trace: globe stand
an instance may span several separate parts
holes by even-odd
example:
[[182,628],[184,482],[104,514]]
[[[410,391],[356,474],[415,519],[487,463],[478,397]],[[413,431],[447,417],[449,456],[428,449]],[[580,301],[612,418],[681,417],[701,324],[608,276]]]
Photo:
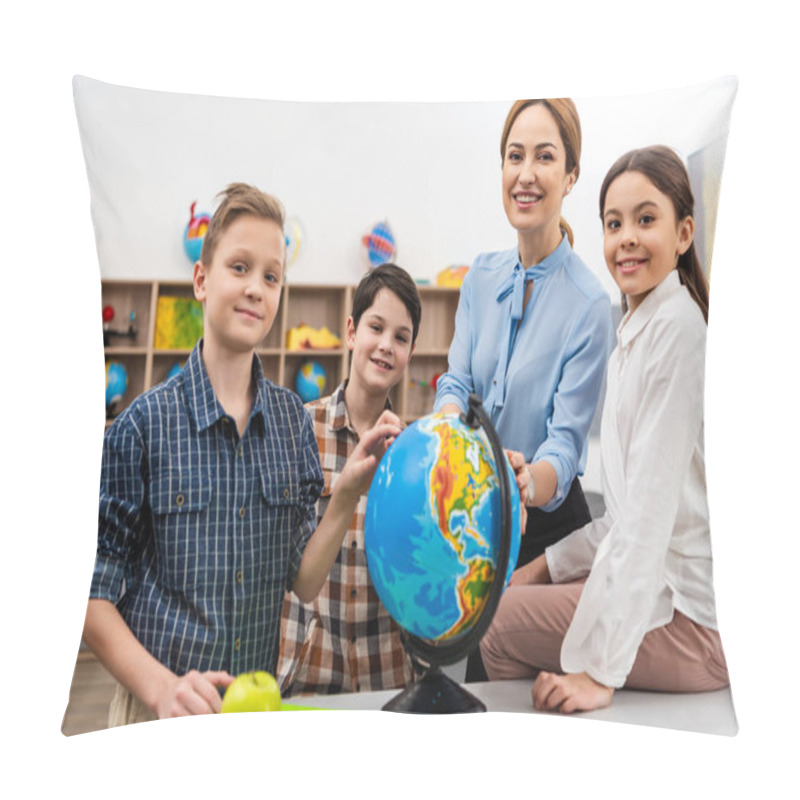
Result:
[[486,706],[435,665],[424,671],[420,678],[410,684],[399,694],[383,706],[381,710],[408,713],[446,714],[455,713],[486,712]]
[[381,708],[385,711],[426,714],[486,712],[486,706],[473,695],[441,671],[441,666],[458,662],[477,646],[490,624],[504,590],[511,546],[511,523],[512,515],[509,473],[503,468],[505,456],[496,431],[490,419],[483,409],[481,399],[474,394],[469,397],[468,411],[460,417],[464,423],[476,429],[483,425],[492,447],[498,478],[501,504],[501,537],[495,575],[501,578],[493,580],[487,600],[475,624],[469,631],[448,644],[436,644],[413,635],[401,629],[401,640],[419,677]]

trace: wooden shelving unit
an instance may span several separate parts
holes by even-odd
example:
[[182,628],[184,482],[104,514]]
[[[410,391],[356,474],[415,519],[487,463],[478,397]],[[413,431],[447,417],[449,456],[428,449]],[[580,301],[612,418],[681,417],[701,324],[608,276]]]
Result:
[[[280,308],[273,328],[257,349],[267,379],[292,389],[298,368],[305,360],[312,359],[320,363],[327,375],[326,392],[333,390],[349,372],[349,352],[345,346],[336,349],[291,351],[286,348],[287,332],[292,328],[304,323],[316,328],[324,326],[343,340],[355,286],[349,285],[290,284],[283,287]],[[128,372],[128,390],[115,411],[119,412],[138,395],[165,379],[174,365],[185,360],[191,350],[162,350],[154,347],[158,298],[163,296],[194,297],[190,281],[144,281],[104,280],[102,284],[102,306],[111,305],[116,313],[111,327],[118,330],[127,329],[132,320],[136,335],[132,338],[112,336],[105,350],[106,360],[120,361]],[[392,400],[394,408],[403,419],[409,422],[432,411],[434,396],[433,377],[447,369],[447,355],[453,334],[459,291],[453,288],[419,285],[422,307],[422,319],[414,355],[403,379],[393,391]]]

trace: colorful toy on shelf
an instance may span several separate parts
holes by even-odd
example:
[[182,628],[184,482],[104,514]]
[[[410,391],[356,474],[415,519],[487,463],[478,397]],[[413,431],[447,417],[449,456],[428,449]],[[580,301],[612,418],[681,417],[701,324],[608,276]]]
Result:
[[303,228],[299,220],[295,217],[288,217],[285,222],[284,228],[286,247],[286,269],[290,267],[297,261],[304,237]]
[[154,339],[154,348],[158,350],[192,349],[203,334],[203,313],[202,304],[194,298],[184,297],[174,297],[163,295],[157,299],[156,320]]
[[326,383],[326,374],[322,366],[317,361],[305,361],[300,366],[298,370],[295,382],[295,390],[302,400],[307,403],[318,399],[322,396]]
[[469,265],[452,265],[437,273],[436,285],[442,287],[449,287],[460,288],[466,274],[469,269]]
[[387,221],[383,221],[378,223],[374,226],[369,234],[362,237],[362,244],[366,247],[368,259],[371,267],[375,267],[392,260],[396,252],[396,245],[394,235]]
[[126,330],[112,329],[111,324],[115,317],[115,311],[112,305],[107,305],[102,308],[103,330],[103,339],[104,347],[111,347],[111,337],[128,338],[135,341],[137,330],[135,324],[135,311],[130,311],[129,325]]
[[434,374],[429,382],[421,379],[410,378],[409,383],[412,387],[427,388],[432,388],[435,392],[436,390],[438,380],[442,373],[440,372]]
[[199,260],[202,248],[203,240],[211,218],[209,214],[205,213],[201,213],[196,216],[195,213],[196,202],[193,202],[190,207],[190,219],[184,231],[183,240],[184,249],[188,257],[193,264]]
[[115,406],[123,399],[128,387],[128,374],[124,365],[117,361],[110,360],[106,362],[105,369],[105,383],[106,387],[105,396],[106,414],[107,418],[111,418],[115,416]]
[[288,330],[286,336],[286,349],[292,351],[297,351],[311,349],[333,349],[341,347],[341,339],[329,331],[325,326],[315,329],[302,322],[300,325]]

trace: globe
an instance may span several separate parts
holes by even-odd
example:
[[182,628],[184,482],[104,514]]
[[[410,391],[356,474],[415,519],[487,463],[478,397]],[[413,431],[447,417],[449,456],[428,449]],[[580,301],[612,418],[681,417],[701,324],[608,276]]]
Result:
[[[471,427],[458,415],[431,414],[412,423],[393,442],[379,464],[369,490],[365,518],[365,545],[369,572],[378,595],[391,616],[406,631],[417,637],[441,643],[467,634],[474,627],[486,603],[497,569],[501,532],[501,497],[497,467],[492,447],[484,429]],[[511,465],[502,453],[508,475],[511,500],[511,540],[508,564],[503,580],[506,586],[516,564],[520,543],[520,500]]]
[[309,402],[319,399],[324,391],[326,382],[326,375],[324,370],[318,362],[314,361],[306,361],[301,364],[298,370],[295,382],[295,390],[304,402]]
[[170,369],[167,374],[167,380],[181,373],[184,364],[179,361],[174,364]]
[[122,363],[115,361],[108,361],[105,368],[106,386],[105,402],[107,407],[112,406],[121,400],[127,390],[128,380],[127,370]]

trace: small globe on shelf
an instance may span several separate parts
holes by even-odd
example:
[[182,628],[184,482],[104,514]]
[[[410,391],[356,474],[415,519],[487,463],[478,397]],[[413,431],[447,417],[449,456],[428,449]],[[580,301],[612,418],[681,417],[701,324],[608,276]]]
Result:
[[319,399],[323,394],[326,384],[326,374],[324,369],[318,362],[309,360],[303,362],[298,369],[295,381],[295,390],[305,403]]
[[168,380],[181,373],[185,362],[177,361],[172,366],[167,373],[166,380]]
[[105,364],[105,401],[107,417],[114,416],[115,407],[123,399],[128,387],[128,374],[126,368],[121,362],[110,360]]

